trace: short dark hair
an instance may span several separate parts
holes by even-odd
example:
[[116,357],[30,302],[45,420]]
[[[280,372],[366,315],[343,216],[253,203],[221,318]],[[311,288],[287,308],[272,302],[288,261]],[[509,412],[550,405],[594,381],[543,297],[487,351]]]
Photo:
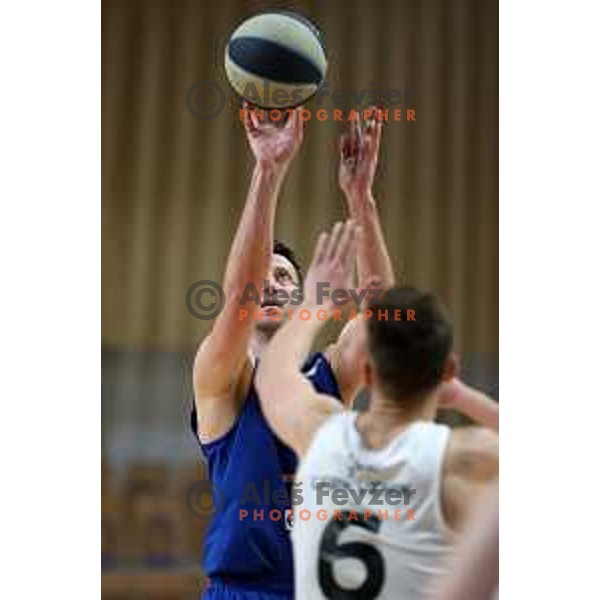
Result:
[[302,285],[303,281],[303,276],[302,269],[294,252],[291,247],[284,242],[280,240],[275,240],[273,246],[273,254],[277,254],[282,256],[286,258],[294,267],[298,276],[299,284]]
[[[366,320],[368,335],[368,350],[383,393],[391,400],[409,402],[418,401],[427,392],[435,388],[442,380],[445,366],[452,348],[453,330],[449,314],[443,306],[432,294],[423,292],[411,287],[399,287],[389,289],[377,299],[370,303],[369,307],[373,312],[371,318]],[[388,320],[378,318],[378,311],[388,310]],[[414,310],[414,321],[407,320],[407,310]],[[400,309],[401,320],[393,320],[396,309]]]

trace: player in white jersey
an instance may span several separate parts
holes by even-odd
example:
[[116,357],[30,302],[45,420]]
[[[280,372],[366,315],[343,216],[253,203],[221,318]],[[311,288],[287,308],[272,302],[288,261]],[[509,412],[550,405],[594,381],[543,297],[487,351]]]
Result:
[[[277,333],[262,358],[256,377],[264,415],[278,436],[302,457],[292,497],[294,508],[293,531],[296,597],[300,600],[336,599],[341,600],[399,599],[422,599],[436,578],[445,575],[455,533],[483,491],[496,482],[498,469],[497,404],[456,380],[456,359],[452,352],[452,326],[446,312],[433,296],[411,288],[393,288],[371,303],[363,321],[365,361],[360,368],[370,392],[370,404],[366,413],[344,412],[333,398],[316,392],[299,369],[324,323],[322,310],[333,312],[333,290],[349,287],[358,231],[352,223],[336,224],[331,235],[321,234],[306,281],[304,310],[314,318],[293,318]],[[469,427],[454,430],[433,421],[440,403],[460,409],[491,428]],[[331,297],[318,297],[325,283],[331,291]]]

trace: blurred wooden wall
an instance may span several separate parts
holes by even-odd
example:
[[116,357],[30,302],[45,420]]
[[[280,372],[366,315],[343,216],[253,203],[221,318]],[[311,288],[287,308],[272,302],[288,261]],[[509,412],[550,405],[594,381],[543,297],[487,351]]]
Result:
[[[240,21],[260,9],[272,6],[295,8],[314,20],[323,32],[328,56],[330,89],[378,87],[413,90],[417,123],[389,122],[384,130],[383,155],[375,190],[389,246],[397,269],[402,266],[405,281],[436,291],[451,309],[455,320],[458,348],[464,352],[497,352],[498,338],[498,9],[497,0],[317,0],[301,2],[253,2],[238,0],[104,0],[102,6],[102,337],[105,348],[189,350],[206,331],[207,323],[194,319],[186,310],[185,295],[190,285],[200,279],[219,279],[245,196],[251,164],[243,133],[234,109],[227,107],[215,120],[198,120],[186,109],[186,92],[196,80],[216,80],[228,91],[223,70],[223,54],[228,35]],[[336,187],[337,144],[341,123],[310,121],[305,143],[289,177],[278,209],[277,236],[293,244],[306,264],[318,231],[346,214],[343,197]],[[322,107],[334,108],[327,99]]]

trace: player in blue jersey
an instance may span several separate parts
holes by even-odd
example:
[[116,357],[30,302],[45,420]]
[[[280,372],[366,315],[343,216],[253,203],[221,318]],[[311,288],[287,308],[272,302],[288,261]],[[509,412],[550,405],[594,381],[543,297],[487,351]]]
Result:
[[[279,440],[264,420],[254,383],[254,373],[262,351],[285,320],[286,311],[293,305],[295,289],[302,285],[302,275],[292,251],[284,244],[275,242],[273,232],[278,197],[286,175],[303,139],[303,124],[296,109],[282,127],[261,122],[250,112],[246,115],[245,128],[249,145],[256,161],[245,206],[231,248],[222,285],[226,300],[224,308],[198,349],[194,366],[195,409],[191,421],[208,463],[209,476],[223,494],[219,508],[205,535],[203,568],[210,581],[202,597],[214,600],[276,600],[293,598],[293,566],[291,545],[284,515],[290,504],[287,484],[296,470],[296,455]],[[371,189],[377,165],[382,122],[372,117],[361,127],[360,122],[351,122],[351,130],[341,138],[339,182],[347,200],[350,216],[361,228],[357,257],[358,288],[367,288],[376,280],[384,289],[393,285],[393,273]],[[310,358],[303,371],[318,391],[338,398],[348,405],[352,401],[360,384],[358,363],[361,350],[357,334],[359,321],[355,319],[346,325],[336,343]],[[249,285],[260,291],[262,310],[258,320],[252,317],[258,308],[252,294],[248,294]],[[273,510],[281,511],[282,519],[270,519]],[[242,318],[241,309],[248,312],[249,318]],[[275,312],[285,317],[274,320]]]

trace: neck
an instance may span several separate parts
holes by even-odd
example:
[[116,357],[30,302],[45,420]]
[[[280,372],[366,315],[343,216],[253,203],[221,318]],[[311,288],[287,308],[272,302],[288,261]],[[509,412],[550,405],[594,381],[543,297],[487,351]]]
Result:
[[434,420],[437,409],[437,389],[418,397],[407,399],[391,399],[387,397],[378,390],[374,389],[371,398],[371,403],[367,412],[380,418],[387,417],[400,422],[406,422],[418,420]]
[[368,410],[357,418],[357,426],[367,446],[374,448],[380,448],[386,446],[396,435],[416,421],[434,421],[437,409],[437,389],[419,398],[412,398],[409,403],[390,399],[377,390],[373,388]]
[[275,329],[264,329],[255,327],[253,331],[252,335],[250,339],[250,351],[254,357],[260,357],[264,349],[274,335],[276,331]]

